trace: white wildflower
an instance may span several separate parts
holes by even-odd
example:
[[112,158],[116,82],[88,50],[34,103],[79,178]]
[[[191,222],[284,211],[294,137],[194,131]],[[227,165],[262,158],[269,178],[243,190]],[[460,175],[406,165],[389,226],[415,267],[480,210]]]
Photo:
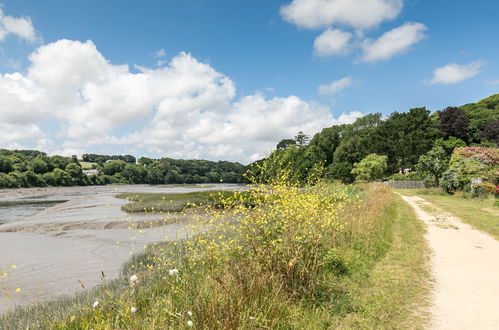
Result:
[[137,275],[132,275],[130,278],[130,284],[133,285],[137,283],[138,282],[138,278]]
[[138,310],[137,309],[136,307],[131,307],[130,311],[132,312],[130,313],[134,313]]
[[168,271],[170,276],[173,276],[178,275],[179,271],[178,269],[171,269]]
[[93,304],[93,308],[97,308],[99,305],[100,303],[97,299]]
[[188,322],[187,320],[187,326],[192,327],[193,326],[193,322],[189,320]]
[[186,313],[190,316],[192,316],[193,313],[190,311],[189,311]]

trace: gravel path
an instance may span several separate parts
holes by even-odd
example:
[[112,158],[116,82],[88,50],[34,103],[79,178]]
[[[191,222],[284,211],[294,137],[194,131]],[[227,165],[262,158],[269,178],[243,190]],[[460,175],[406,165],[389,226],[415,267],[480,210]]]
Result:
[[451,214],[445,212],[419,197],[402,196],[403,199],[413,207],[419,219],[427,224],[427,238],[429,245],[432,250],[431,265],[433,277],[435,281],[432,298],[432,329],[499,329],[499,241],[488,235],[472,228]]

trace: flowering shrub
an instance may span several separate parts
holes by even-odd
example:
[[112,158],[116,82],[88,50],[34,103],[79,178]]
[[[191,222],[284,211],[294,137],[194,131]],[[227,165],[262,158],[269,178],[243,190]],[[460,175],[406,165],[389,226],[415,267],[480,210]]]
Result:
[[462,156],[465,158],[475,158],[482,163],[488,165],[499,165],[499,148],[475,147],[461,147],[459,148],[455,148],[454,153]]
[[202,208],[191,207],[190,210],[198,210],[188,228],[190,237],[180,242],[156,243],[147,248],[145,254],[135,257],[126,280],[125,290],[119,294],[109,293],[99,298],[98,308],[85,307],[82,315],[73,317],[56,326],[83,328],[183,328],[188,327],[211,328],[276,328],[289,327],[291,320],[303,318],[300,308],[309,308],[315,312],[317,306],[326,302],[338,309],[350,308],[348,294],[339,284],[339,279],[358,269],[363,269],[374,263],[387,249],[387,244],[383,243],[389,224],[385,217],[380,216],[390,199],[390,189],[382,185],[369,185],[364,190],[339,184],[330,184],[314,179],[314,185],[301,185],[291,179],[288,172],[283,171],[264,184],[254,185],[247,191],[216,197],[218,203]]
[[441,184],[442,188],[449,193],[454,193],[455,191],[464,189],[470,182],[472,178],[478,177],[491,184],[497,184],[499,179],[499,148],[471,147],[464,147],[460,148],[456,148],[453,153],[449,165],[449,169],[444,173]]

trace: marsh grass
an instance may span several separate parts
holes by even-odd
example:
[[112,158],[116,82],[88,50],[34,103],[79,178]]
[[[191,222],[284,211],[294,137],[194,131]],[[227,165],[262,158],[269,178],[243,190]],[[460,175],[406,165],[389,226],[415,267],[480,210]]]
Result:
[[199,206],[221,206],[221,199],[225,199],[233,195],[234,193],[230,191],[204,191],[185,193],[172,193],[168,194],[160,193],[121,193],[115,197],[125,199],[129,201],[129,203],[122,206],[122,210],[129,213],[158,213],[181,212],[188,208]]

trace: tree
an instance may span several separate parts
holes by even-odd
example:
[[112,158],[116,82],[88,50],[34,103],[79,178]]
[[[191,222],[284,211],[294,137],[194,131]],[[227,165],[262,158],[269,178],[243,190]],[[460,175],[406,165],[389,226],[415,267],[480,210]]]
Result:
[[429,172],[434,178],[436,186],[439,186],[439,180],[442,175],[446,170],[448,166],[449,158],[446,152],[442,146],[436,146],[424,155],[420,156],[417,166],[418,171]]
[[310,137],[302,132],[304,131],[299,131],[297,135],[296,135],[294,139],[298,145],[303,146],[307,145],[310,140]]
[[450,157],[454,149],[458,147],[465,147],[466,143],[462,140],[458,138],[452,136],[447,139],[444,139],[440,138],[435,141],[434,146],[435,147],[439,146],[443,148],[448,156]]
[[480,143],[482,139],[482,133],[485,127],[491,122],[499,119],[499,94],[495,94],[480,101],[476,103],[467,104],[459,107],[464,110],[469,120],[469,124],[470,142]]
[[49,170],[48,164],[46,162],[42,157],[35,157],[31,162],[29,166],[34,173],[38,174],[42,174],[48,172]]
[[292,145],[296,145],[298,143],[293,139],[283,139],[278,143],[276,147],[278,150],[282,149],[286,149],[290,146]]
[[469,133],[468,129],[469,121],[465,111],[460,108],[454,107],[448,107],[439,113],[439,128],[445,133],[447,137],[453,136],[465,141],[468,141],[469,137]]
[[127,164],[125,161],[121,160],[111,160],[113,161],[106,162],[103,166],[103,173],[107,175],[113,175],[117,173],[121,173],[124,169]]
[[370,154],[358,163],[355,163],[353,168],[351,171],[352,174],[356,175],[356,181],[374,181],[383,178],[385,172],[387,168],[387,156],[381,156],[374,153]]
[[80,185],[84,184],[85,174],[83,174],[81,166],[75,163],[71,163],[66,166],[65,170],[67,174],[71,177],[71,184],[74,185]]
[[499,119],[492,121],[484,127],[484,128],[481,134],[482,139],[486,141],[491,142],[498,144],[499,144]]
[[392,113],[388,119],[380,124],[367,141],[374,145],[369,149],[373,152],[388,155],[388,172],[392,174],[398,172],[402,169],[410,168],[413,169],[417,163],[420,156],[428,152],[433,146],[435,140],[441,136],[441,133],[435,125],[434,121],[429,116],[430,112],[424,108],[415,108],[406,113],[400,113],[396,112]]
[[0,156],[0,172],[7,173],[11,172],[14,168],[12,162],[9,158],[4,156]]

